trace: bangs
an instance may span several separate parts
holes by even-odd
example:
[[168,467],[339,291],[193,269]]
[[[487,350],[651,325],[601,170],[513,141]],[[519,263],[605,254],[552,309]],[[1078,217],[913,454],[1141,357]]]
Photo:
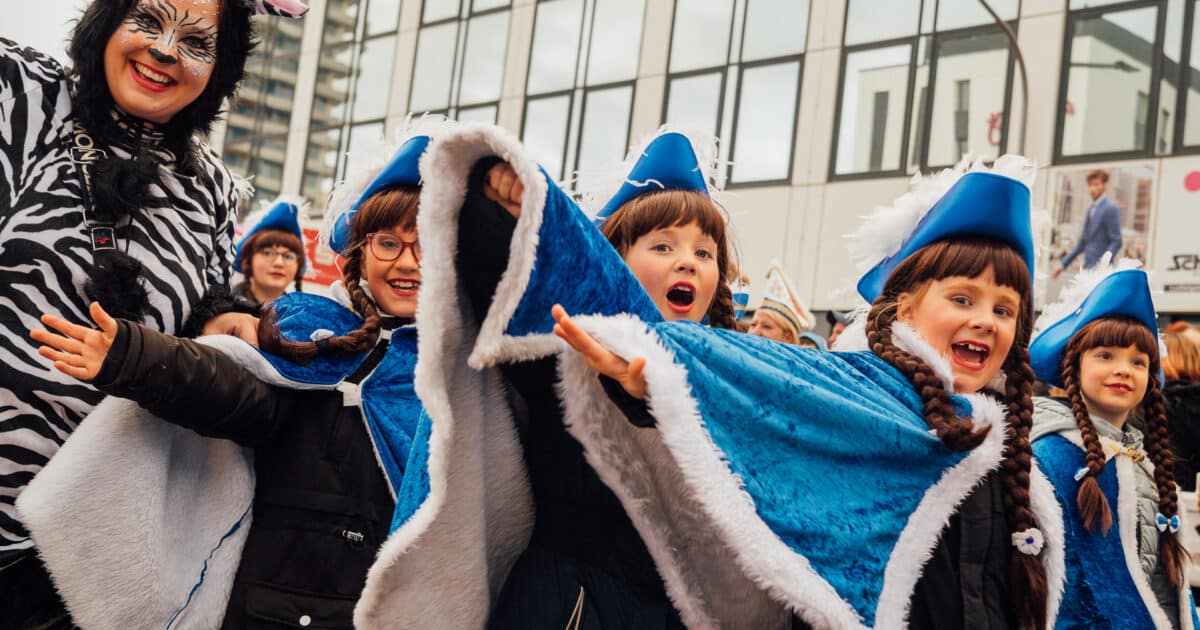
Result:
[[[1027,303],[1030,295],[1030,272],[1021,256],[1011,247],[999,241],[982,237],[970,237],[939,241],[923,248],[905,260],[889,278],[885,290],[891,289],[894,282],[904,281],[903,286],[895,287],[897,293],[922,283],[957,276],[977,278],[991,267],[996,284],[1014,289]],[[906,282],[904,276],[910,276]]]
[[259,232],[252,237],[244,246],[255,250],[267,247],[283,246],[303,257],[304,251],[301,240],[293,233],[281,230],[267,229]]
[[405,185],[385,189],[373,195],[363,202],[353,219],[351,247],[365,240],[367,234],[382,230],[390,229],[398,225],[404,230],[416,230],[420,188]]
[[701,231],[715,240],[722,253],[727,255],[726,222],[722,211],[710,197],[697,191],[664,190],[647,193],[636,197],[612,215],[603,225],[602,232],[614,247],[623,255],[638,238],[654,230],[687,225],[695,223]]
[[1154,333],[1140,322],[1131,318],[1115,317],[1096,320],[1086,325],[1074,335],[1069,346],[1080,353],[1093,348],[1106,346],[1123,348],[1133,346],[1150,357],[1151,361],[1157,361],[1159,352]]

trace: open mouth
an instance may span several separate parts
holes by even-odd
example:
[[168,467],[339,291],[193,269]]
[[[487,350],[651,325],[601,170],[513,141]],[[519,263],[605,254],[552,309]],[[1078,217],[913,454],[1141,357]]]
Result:
[[406,279],[388,280],[388,285],[396,295],[403,297],[408,297],[415,296],[419,289],[421,283],[417,280]]
[[1107,388],[1116,393],[1123,394],[1131,393],[1133,389],[1131,385],[1124,383],[1113,383],[1105,385]]
[[162,91],[178,83],[167,75],[156,71],[145,65],[135,61],[131,61],[132,73],[135,79],[140,84],[150,89],[157,91]]
[[666,296],[669,308],[678,313],[685,313],[690,311],[695,302],[695,289],[691,284],[681,282],[673,285],[668,289]]
[[990,348],[985,344],[973,342],[956,342],[951,345],[951,351],[954,362],[964,367],[971,369],[981,369],[985,364],[990,352]]

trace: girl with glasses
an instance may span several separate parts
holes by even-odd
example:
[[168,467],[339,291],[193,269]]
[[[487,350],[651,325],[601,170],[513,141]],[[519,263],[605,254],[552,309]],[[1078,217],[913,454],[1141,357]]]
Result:
[[241,272],[244,280],[233,287],[233,293],[244,298],[256,306],[266,304],[281,296],[294,284],[294,291],[302,290],[302,280],[306,267],[303,233],[299,224],[298,217],[301,211],[307,212],[307,201],[281,198],[270,206],[237,245],[234,267]]
[[[415,316],[422,277],[416,227],[420,181],[416,166],[430,136],[413,134],[384,165],[369,169],[334,193],[327,210],[326,236],[331,247],[344,257],[342,280],[333,286],[333,299],[298,292],[285,294],[266,306],[258,330],[261,351],[230,335],[207,336],[195,342],[162,335],[137,324],[109,317],[97,303],[90,308],[99,331],[47,316],[44,322],[62,335],[39,330],[32,334],[58,369],[128,401],[114,401],[111,415],[85,424],[89,433],[78,449],[53,462],[21,504],[36,538],[47,543],[43,555],[80,625],[88,627],[165,627],[184,615],[197,627],[247,628],[264,623],[329,628],[352,628],[356,604],[369,614],[371,604],[357,604],[381,544],[388,537],[422,408],[413,388],[417,351]],[[59,533],[80,501],[119,503],[137,495],[141,510],[127,522],[127,546],[91,539],[87,532]],[[131,558],[137,574],[95,575],[96,556],[79,552],[94,547],[112,552],[111,560]],[[104,498],[49,491],[60,479],[94,476]],[[112,448],[139,456],[118,474],[124,481],[106,480],[106,466],[91,461]],[[169,452],[179,474],[140,462],[162,459],[159,452]],[[164,577],[146,589],[121,589],[148,574]],[[173,426],[163,439],[148,438],[169,424]],[[148,523],[174,523],[169,530],[144,525]],[[110,593],[127,591],[115,604]]]

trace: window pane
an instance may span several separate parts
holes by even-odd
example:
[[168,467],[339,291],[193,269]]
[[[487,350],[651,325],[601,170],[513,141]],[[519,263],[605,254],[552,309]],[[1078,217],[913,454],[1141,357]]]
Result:
[[593,85],[634,79],[637,75],[645,0],[598,0],[595,5],[587,71],[587,84]]
[[495,123],[497,111],[497,105],[485,105],[476,107],[460,109],[455,119],[462,122],[476,122]]
[[382,117],[386,114],[395,54],[395,35],[368,40],[364,43],[358,66],[358,79],[355,87],[353,120],[357,121]]
[[923,169],[921,161],[923,159],[925,136],[924,131],[921,127],[924,123],[927,109],[931,106],[929,102],[929,78],[932,55],[932,45],[930,36],[925,36],[920,38],[918,45],[917,63],[914,80],[914,100],[911,118],[909,124],[909,154],[906,170],[909,174]]
[[337,163],[340,152],[341,127],[326,129],[317,129],[310,134],[306,155],[303,182],[303,195],[312,201],[314,206],[323,206],[335,180]]
[[1072,10],[1103,6],[1124,2],[1128,0],[1070,0],[1069,7]]
[[330,0],[327,5],[326,16],[322,32],[322,44],[327,45],[352,41],[355,37],[358,25],[359,0]]
[[623,158],[627,147],[627,138],[629,131],[630,108],[633,90],[632,86],[622,86],[588,92],[585,96],[583,123],[581,130],[577,168],[581,173],[598,172],[598,170],[618,162]]
[[422,23],[426,23],[459,16],[460,8],[460,0],[424,0],[424,4],[422,18]]
[[845,46],[897,38],[916,34],[920,12],[920,0],[849,0],[849,6],[847,12],[845,35]]
[[281,193],[283,166],[286,154],[287,136],[283,134],[243,136],[241,141],[229,142],[229,139],[240,135],[231,127],[221,156],[234,172],[242,177],[253,178],[254,186],[254,203],[271,200]]
[[693,128],[715,136],[718,132],[718,121],[722,81],[722,73],[718,71],[712,73],[672,79],[669,88],[666,116],[664,122],[686,128]]
[[421,29],[419,34],[410,101],[410,110],[414,112],[446,108],[449,102],[455,51],[459,24],[455,22]]
[[748,0],[745,30],[742,46],[742,61],[751,61],[801,53],[805,50],[808,26],[809,0]]
[[[994,24],[994,20],[977,0],[963,2],[937,2],[937,27],[938,31],[988,24]],[[1019,0],[989,0],[989,3],[1002,20],[1008,21],[1017,19],[1019,11]]]
[[570,97],[566,95],[547,98],[527,100],[522,142],[539,163],[544,167],[551,176],[557,179],[563,179],[563,159],[570,112]]
[[583,11],[583,0],[556,0],[538,3],[527,87],[527,93],[536,94],[573,88]]
[[732,169],[732,181],[739,182],[788,179],[800,75],[800,61],[794,61],[780,64],[743,68]]
[[899,170],[911,49],[911,45],[900,45],[851,53],[846,56],[839,129],[835,172],[839,174]]
[[369,0],[366,19],[367,34],[370,35],[396,31],[400,8],[400,0]]
[[1180,64],[1183,35],[1185,2],[1181,0],[1168,0],[1165,18],[1165,28],[1163,38],[1163,56],[1159,88],[1158,115],[1154,144],[1155,153],[1161,155],[1169,154],[1173,150],[1174,134],[1178,119],[1176,108],[1176,99],[1178,95],[1178,86],[1185,68]]
[[733,0],[677,0],[676,4],[670,58],[670,72],[677,72],[724,65],[728,51],[733,5]]
[[1190,61],[1186,70],[1188,74],[1188,91],[1186,103],[1186,111],[1184,137],[1184,144],[1190,146],[1200,145],[1200,0],[1193,5],[1194,24],[1191,38]]
[[383,142],[383,135],[384,127],[382,121],[354,126],[350,128],[342,166],[339,170],[339,177],[344,179],[347,173],[354,173],[356,168],[359,164],[357,160],[369,160]]
[[510,4],[510,0],[472,0],[471,9],[472,13],[475,13],[504,6],[508,6]]
[[1074,155],[1139,150],[1144,149],[1147,124],[1151,68],[1157,8],[1151,7],[1107,14],[1077,21],[1073,39],[1063,124],[1062,155]]
[[353,45],[334,48],[322,48],[316,85],[314,94],[313,123],[320,126],[338,126],[347,119],[352,87],[353,65],[355,50]]
[[467,27],[467,38],[460,86],[459,103],[468,104],[499,100],[501,88],[508,35],[509,11],[503,11],[469,19]]
[[998,158],[1004,122],[1006,78],[1009,61],[1008,39],[1001,31],[989,34],[943,40],[939,46],[932,115],[928,145],[928,163],[931,167],[952,165],[967,155],[989,159]]

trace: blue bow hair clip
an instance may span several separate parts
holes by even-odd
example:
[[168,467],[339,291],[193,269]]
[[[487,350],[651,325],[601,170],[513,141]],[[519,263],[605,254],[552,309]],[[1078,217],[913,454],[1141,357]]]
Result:
[[1156,526],[1160,532],[1165,532],[1169,527],[1170,533],[1176,533],[1180,527],[1180,520],[1178,515],[1171,516],[1169,519],[1159,512],[1156,517]]

